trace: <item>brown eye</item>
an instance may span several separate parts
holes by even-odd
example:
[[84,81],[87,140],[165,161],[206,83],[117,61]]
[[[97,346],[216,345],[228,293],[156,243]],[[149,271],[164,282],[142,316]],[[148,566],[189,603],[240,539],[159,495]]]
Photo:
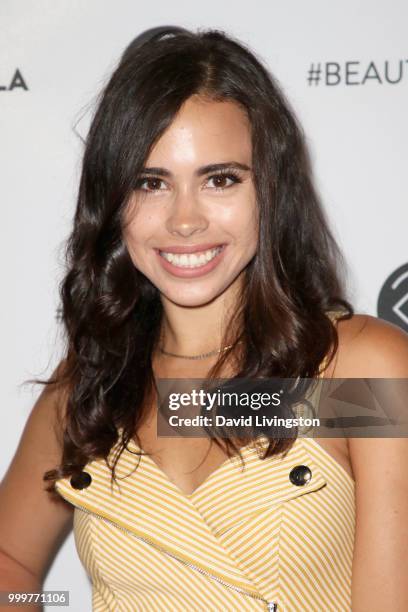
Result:
[[208,180],[213,182],[214,189],[222,191],[223,190],[233,186],[234,184],[242,182],[238,175],[230,172],[228,173],[221,173],[211,176]]
[[140,178],[136,183],[135,189],[138,189],[144,191],[157,191],[161,190],[160,187],[161,183],[163,183],[162,179],[155,177],[146,177],[144,178]]
[[216,176],[218,177],[214,177],[214,182],[216,187],[225,187],[228,177],[224,176]]

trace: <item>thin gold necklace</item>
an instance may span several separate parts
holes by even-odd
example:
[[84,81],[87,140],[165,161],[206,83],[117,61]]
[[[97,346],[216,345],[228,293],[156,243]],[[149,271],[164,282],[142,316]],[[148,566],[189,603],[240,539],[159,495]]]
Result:
[[232,347],[233,345],[234,344],[230,344],[220,349],[211,351],[203,354],[195,355],[182,355],[169,352],[165,350],[161,347],[159,347],[160,352],[166,355],[178,358],[187,359],[201,359],[218,354]]

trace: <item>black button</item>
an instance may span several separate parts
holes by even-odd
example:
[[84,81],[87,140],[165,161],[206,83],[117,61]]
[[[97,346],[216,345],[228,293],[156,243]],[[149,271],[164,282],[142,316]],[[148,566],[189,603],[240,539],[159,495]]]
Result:
[[307,484],[311,480],[312,474],[310,468],[304,465],[298,465],[292,469],[289,475],[290,481],[297,486],[301,486]]
[[73,475],[70,480],[71,486],[76,489],[83,489],[87,487],[91,484],[92,480],[92,479],[91,475],[87,472],[83,471],[77,475]]

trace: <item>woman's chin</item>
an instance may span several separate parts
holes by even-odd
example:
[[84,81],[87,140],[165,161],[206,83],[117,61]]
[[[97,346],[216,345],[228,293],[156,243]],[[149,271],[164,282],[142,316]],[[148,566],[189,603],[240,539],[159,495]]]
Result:
[[208,304],[217,298],[222,292],[222,289],[218,292],[198,292],[168,291],[161,292],[161,297],[181,307],[199,307]]

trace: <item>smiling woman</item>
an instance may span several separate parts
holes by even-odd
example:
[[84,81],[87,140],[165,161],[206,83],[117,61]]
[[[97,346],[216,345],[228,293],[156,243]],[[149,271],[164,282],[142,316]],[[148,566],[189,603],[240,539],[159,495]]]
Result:
[[[259,438],[159,437],[158,379],[240,379],[343,377],[408,377],[408,337],[394,326],[354,311],[343,290],[342,258],[316,193],[301,127],[272,74],[245,45],[217,30],[191,32],[177,28],[159,28],[130,43],[103,92],[87,138],[74,222],[67,246],[67,270],[61,286],[62,317],[66,333],[66,354],[34,406],[15,457],[0,490],[0,590],[39,588],[60,538],[72,517],[78,553],[93,582],[94,611],[274,610],[278,612],[390,610],[404,612],[408,609],[408,515],[407,440],[322,439],[284,436],[272,428]],[[233,461],[242,458],[245,471]]]
[[124,238],[133,263],[160,291],[163,303],[172,302],[180,306],[199,306],[216,299],[220,318],[224,305],[235,302],[237,290],[243,282],[242,272],[256,253],[258,230],[255,186],[250,166],[252,162],[251,130],[247,115],[235,102],[214,100],[194,94],[184,102],[173,121],[150,152],[125,214]]

